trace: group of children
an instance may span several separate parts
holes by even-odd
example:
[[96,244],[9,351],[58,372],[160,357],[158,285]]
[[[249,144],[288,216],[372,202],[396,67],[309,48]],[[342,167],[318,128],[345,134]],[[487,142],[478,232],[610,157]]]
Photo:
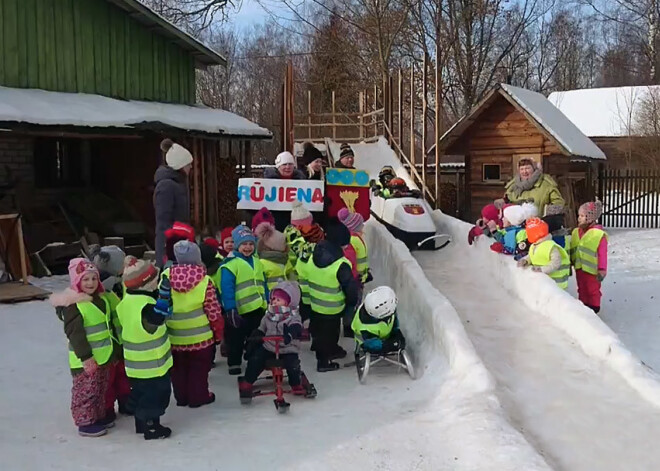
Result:
[[[253,218],[251,228],[244,224],[219,231],[215,238],[205,238],[197,245],[193,227],[177,222],[166,232],[166,262],[161,273],[153,263],[127,256],[118,247],[109,246],[94,250],[89,259],[75,258],[69,264],[70,287],[50,297],[69,341],[69,362],[73,379],[71,408],[74,421],[81,436],[103,436],[116,420],[114,402],[119,401],[119,412],[135,416],[135,431],[148,439],[170,437],[171,429],[160,424],[173,391],[177,406],[195,408],[214,402],[215,396],[209,389],[208,377],[216,355],[216,344],[222,343],[230,375],[239,375],[239,398],[252,398],[252,386],[275,351],[273,341],[263,341],[263,337],[280,336],[284,339],[280,351],[293,394],[304,395],[299,358],[300,342],[311,334],[311,349],[315,351],[318,372],[334,371],[340,367],[334,360],[347,356],[339,344],[343,319],[345,336],[352,336],[355,327],[360,342],[381,333],[386,339],[396,328],[393,318],[397,299],[378,304],[373,318],[369,318],[370,306],[359,308],[364,284],[370,280],[367,246],[362,233],[364,221],[361,215],[342,209],[336,218],[319,227],[305,208],[297,205],[291,214],[291,225],[282,233],[275,229],[273,217],[265,207]],[[373,350],[383,349],[372,340],[367,342]],[[403,342],[398,332],[395,345]]]
[[482,209],[480,218],[468,234],[468,241],[471,245],[476,238],[482,235],[496,239],[490,248],[496,252],[514,256],[520,267],[530,267],[535,271],[546,274],[555,281],[560,288],[567,289],[572,267],[575,271],[579,300],[597,314],[600,310],[602,293],[601,284],[607,273],[607,235],[598,221],[602,213],[602,202],[586,202],[578,208],[578,225],[569,236],[564,226],[564,207],[546,206],[544,218],[537,217],[535,205],[528,203],[517,205],[505,204],[499,207],[494,204],[489,204]]

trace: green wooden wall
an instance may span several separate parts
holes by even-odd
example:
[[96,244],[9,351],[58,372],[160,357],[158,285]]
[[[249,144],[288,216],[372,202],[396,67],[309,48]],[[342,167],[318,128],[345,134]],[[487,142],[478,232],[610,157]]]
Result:
[[56,91],[90,93],[120,98],[190,104],[195,102],[195,70],[192,56],[172,42],[129,17],[124,11],[104,0],[0,0],[0,85],[19,88],[37,88]]

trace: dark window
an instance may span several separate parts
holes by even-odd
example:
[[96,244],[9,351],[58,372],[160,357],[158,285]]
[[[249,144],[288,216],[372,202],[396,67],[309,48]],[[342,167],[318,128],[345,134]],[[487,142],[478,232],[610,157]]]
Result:
[[81,146],[83,141],[78,139],[48,138],[36,138],[34,149],[34,160],[35,182],[37,188],[80,187],[84,185],[82,158]]
[[483,181],[501,181],[501,168],[500,164],[483,164]]

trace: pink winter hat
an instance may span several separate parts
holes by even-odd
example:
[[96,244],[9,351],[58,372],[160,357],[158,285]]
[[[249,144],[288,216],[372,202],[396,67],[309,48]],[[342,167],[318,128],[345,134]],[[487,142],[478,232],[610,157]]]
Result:
[[272,214],[266,207],[262,207],[253,217],[252,220],[251,229],[254,231],[258,225],[265,222],[270,224],[275,225],[275,221]]
[[287,248],[286,240],[284,234],[281,232],[276,230],[274,225],[266,222],[263,222],[256,226],[253,232],[258,239],[257,246],[257,251],[260,252],[263,250],[270,250],[278,252],[286,252]]
[[357,233],[362,231],[364,224],[364,219],[362,215],[358,213],[354,212],[350,212],[347,208],[341,208],[337,214],[339,221],[344,224],[351,233]]
[[82,258],[75,258],[69,261],[68,270],[70,281],[70,286],[73,291],[80,293],[81,291],[80,284],[83,277],[87,274],[91,273],[96,274],[99,284],[96,292],[104,292],[103,286],[100,282],[100,277],[98,269],[93,263],[86,259]]

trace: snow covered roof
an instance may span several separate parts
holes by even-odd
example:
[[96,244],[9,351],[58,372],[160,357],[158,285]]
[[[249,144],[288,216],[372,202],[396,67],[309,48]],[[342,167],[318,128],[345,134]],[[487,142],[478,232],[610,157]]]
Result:
[[527,116],[537,127],[541,131],[554,141],[565,154],[571,156],[579,156],[591,159],[603,160],[607,157],[591,140],[556,107],[541,94],[525,89],[505,84],[500,84],[493,89],[471,112],[456,123],[443,135],[440,141],[440,145],[446,148],[462,134],[495,99],[499,94]]
[[156,31],[160,34],[170,39],[193,56],[196,62],[205,65],[226,65],[226,58],[210,48],[189,34],[173,24],[145,5],[136,0],[105,0],[119,7],[148,28]]
[[27,123],[37,125],[65,125],[95,128],[119,128],[136,129],[153,128],[154,124],[169,126],[188,132],[201,132],[232,137],[261,138],[272,138],[272,132],[238,115],[222,110],[199,106],[151,102],[119,100],[98,95],[55,92],[36,89],[20,89],[0,87],[0,122],[11,123]]
[[652,93],[660,93],[660,86],[629,86],[619,87],[574,90],[550,93],[548,99],[570,119],[584,134],[590,137],[618,137],[632,135],[632,127],[640,106]]

